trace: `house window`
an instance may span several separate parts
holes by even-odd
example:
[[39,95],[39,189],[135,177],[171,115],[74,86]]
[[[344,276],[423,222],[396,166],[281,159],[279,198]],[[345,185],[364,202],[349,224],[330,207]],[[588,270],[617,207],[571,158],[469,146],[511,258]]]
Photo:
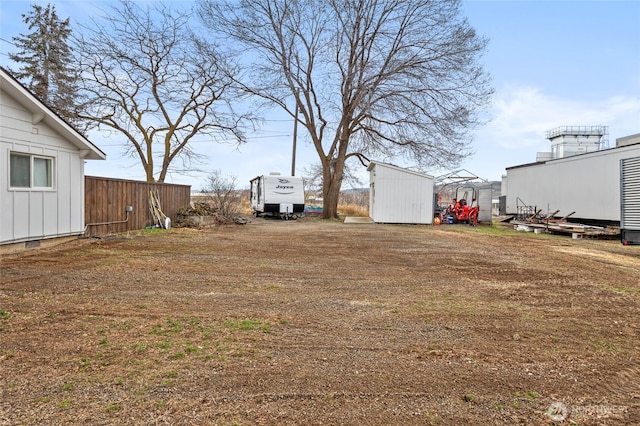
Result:
[[44,189],[49,189],[53,188],[53,158],[24,154],[10,153],[10,188],[17,188]]

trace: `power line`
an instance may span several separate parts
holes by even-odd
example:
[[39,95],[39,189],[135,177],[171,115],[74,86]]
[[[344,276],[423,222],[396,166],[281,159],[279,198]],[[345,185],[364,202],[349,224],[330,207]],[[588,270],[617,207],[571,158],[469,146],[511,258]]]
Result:
[[[290,134],[281,134],[279,135],[265,136],[261,136],[247,137],[246,140],[249,141],[258,139],[262,139],[280,137],[290,137]],[[210,143],[214,142],[225,143],[231,143],[235,141],[231,140],[216,141],[212,140],[193,140],[189,143]],[[98,144],[102,147],[115,147],[119,146],[128,145],[128,142],[123,141],[122,143],[110,144]],[[98,143],[100,142],[95,142]]]
[[0,41],[3,41],[16,47],[19,47],[16,44],[11,41],[5,39],[1,37],[0,36]]

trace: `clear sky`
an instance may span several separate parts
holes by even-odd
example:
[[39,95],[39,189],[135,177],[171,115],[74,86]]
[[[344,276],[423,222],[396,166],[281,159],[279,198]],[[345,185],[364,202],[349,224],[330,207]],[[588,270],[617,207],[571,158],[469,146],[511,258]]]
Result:
[[[616,138],[640,133],[640,0],[570,1],[466,0],[463,4],[463,12],[478,33],[491,39],[484,60],[485,68],[492,76],[495,93],[491,109],[486,112],[489,122],[475,131],[472,146],[476,153],[460,166],[485,180],[499,180],[507,167],[535,161],[537,151],[550,151],[549,141],[545,139],[545,132],[556,127],[576,125],[584,126],[601,125],[609,127],[609,146],[614,147]],[[273,115],[267,116],[263,129],[249,136],[247,145],[210,145],[203,141],[197,142],[209,157],[208,163],[195,166],[196,170],[188,176],[171,173],[166,182],[192,185],[192,190],[199,190],[212,169],[236,177],[240,187],[248,187],[248,181],[255,176],[277,171],[285,175],[291,173],[293,122],[275,110]],[[125,157],[119,141],[107,135],[92,133],[88,137],[107,154],[107,161],[88,161],[85,170],[88,175],[144,180],[144,172],[136,159]],[[10,66],[6,53],[16,49],[9,43],[17,34],[29,32],[20,15],[29,11],[32,3],[48,4],[42,1],[0,0],[0,66]],[[86,1],[52,1],[60,18],[70,17],[73,30],[75,22],[83,22],[106,3]],[[311,163],[317,162],[317,156],[311,144],[299,138],[296,160],[296,175],[302,175]],[[368,186],[368,174],[361,169],[362,186]],[[432,170],[431,174],[436,176],[453,171]],[[408,167],[412,164],[397,164]]]

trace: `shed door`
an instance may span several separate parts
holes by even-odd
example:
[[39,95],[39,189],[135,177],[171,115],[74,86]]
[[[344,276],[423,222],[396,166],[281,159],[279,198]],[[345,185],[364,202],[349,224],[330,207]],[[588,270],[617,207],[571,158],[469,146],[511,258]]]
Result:
[[640,157],[621,159],[621,229],[640,230]]

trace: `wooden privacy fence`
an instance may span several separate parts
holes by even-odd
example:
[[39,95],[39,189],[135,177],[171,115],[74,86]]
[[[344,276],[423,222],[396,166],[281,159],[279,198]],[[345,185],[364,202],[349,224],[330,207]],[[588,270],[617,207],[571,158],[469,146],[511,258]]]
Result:
[[[149,207],[149,201],[150,191],[157,195],[164,214],[174,221],[178,209],[188,206],[190,202],[190,186],[160,183],[154,183],[98,177],[85,176],[85,223],[86,229],[85,236],[105,235],[111,233],[116,233],[139,229],[154,225],[154,220]],[[127,213],[127,206],[131,206],[131,211]]]

